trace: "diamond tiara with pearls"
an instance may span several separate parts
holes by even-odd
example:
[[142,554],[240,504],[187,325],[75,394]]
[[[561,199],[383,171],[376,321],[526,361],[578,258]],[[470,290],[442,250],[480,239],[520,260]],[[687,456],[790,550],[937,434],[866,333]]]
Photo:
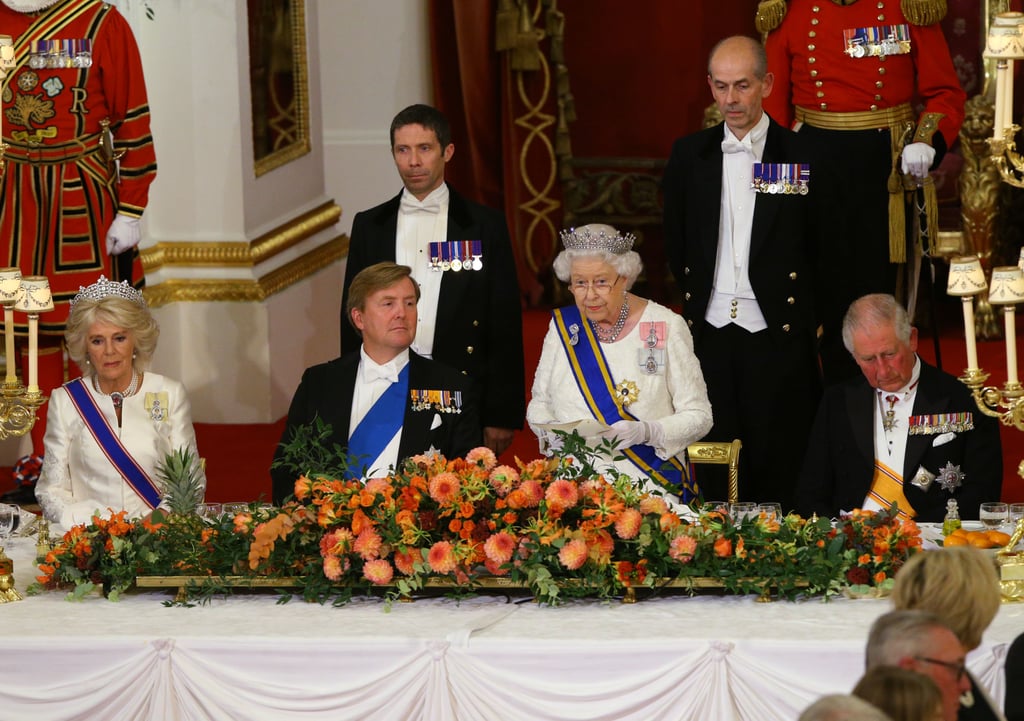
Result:
[[98,301],[108,297],[119,297],[134,303],[144,308],[147,307],[143,294],[126,281],[117,282],[106,279],[102,274],[95,283],[87,287],[81,285],[79,291],[70,302],[72,308],[80,301],[85,300]]
[[625,253],[631,250],[635,241],[635,235],[631,233],[623,234],[617,230],[613,235],[602,230],[596,232],[587,227],[573,228],[561,231],[560,236],[565,248],[572,250],[605,250],[617,255]]

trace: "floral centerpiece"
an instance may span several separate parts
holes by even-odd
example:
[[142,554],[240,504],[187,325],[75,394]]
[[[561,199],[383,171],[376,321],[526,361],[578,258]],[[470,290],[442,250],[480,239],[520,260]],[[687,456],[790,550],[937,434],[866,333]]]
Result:
[[294,499],[280,508],[253,504],[246,510],[207,523],[194,516],[156,515],[148,522],[126,520],[121,513],[72,529],[44,560],[35,590],[74,585],[77,599],[102,582],[114,598],[138,575],[189,575],[194,596],[226,591],[228,577],[289,579],[305,599],[343,603],[356,593],[379,587],[388,599],[411,595],[441,582],[456,594],[471,593],[496,577],[528,590],[540,601],[553,604],[578,595],[605,598],[668,585],[696,588],[698,580],[711,578],[727,592],[766,594],[770,588],[785,597],[838,594],[847,583],[883,585],[921,543],[915,525],[896,521],[894,509],[879,514],[859,513],[834,527],[828,519],[760,516],[740,523],[713,508],[688,519],[674,513],[664,497],[639,490],[628,476],[609,477],[594,469],[595,453],[577,437],[567,437],[561,457],[500,466],[491,450],[481,447],[458,459],[417,455],[386,476],[361,482],[337,467],[332,475],[305,473],[295,482]]

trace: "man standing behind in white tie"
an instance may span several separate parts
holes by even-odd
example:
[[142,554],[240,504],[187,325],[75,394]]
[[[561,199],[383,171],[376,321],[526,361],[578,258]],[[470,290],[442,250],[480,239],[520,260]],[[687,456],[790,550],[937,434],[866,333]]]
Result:
[[272,470],[274,502],[279,504],[292,493],[297,475],[325,470],[278,464],[285,458],[284,446],[292,440],[297,427],[311,423],[317,417],[332,427],[326,446],[345,448],[353,474],[366,478],[384,475],[402,460],[417,454],[438,452],[451,459],[464,454],[481,443],[478,403],[474,382],[460,372],[410,351],[416,334],[420,290],[407,266],[383,261],[358,272],[350,284],[347,303],[347,317],[362,340],[360,347],[335,360],[307,369],[294,396]]
[[342,302],[341,345],[344,354],[358,347],[358,339],[346,316],[352,279],[361,270],[378,261],[391,261],[410,266],[422,292],[414,352],[458,369],[478,382],[481,396],[480,418],[484,443],[498,455],[511,444],[515,430],[522,428],[526,407],[520,294],[513,252],[505,217],[501,212],[470,201],[445,183],[445,169],[455,152],[450,125],[442,113],[431,106],[416,104],[401,110],[392,121],[390,132],[391,155],[405,188],[397,195],[376,207],[357,213],[353,222]]
[[[716,441],[742,440],[739,493],[744,500],[780,502],[789,511],[794,499],[791,459],[801,457],[820,393],[815,341],[816,320],[812,271],[815,251],[811,207],[815,197],[813,167],[798,135],[779,126],[762,111],[762,99],[770,94],[773,83],[761,44],[752,38],[736,36],[719,41],[708,58],[708,84],[725,122],[676,141],[663,179],[666,250],[671,269],[684,294],[683,315],[689,324],[708,390],[715,424],[705,439]],[[708,478],[703,472],[698,480],[705,496],[725,497],[725,476]]]

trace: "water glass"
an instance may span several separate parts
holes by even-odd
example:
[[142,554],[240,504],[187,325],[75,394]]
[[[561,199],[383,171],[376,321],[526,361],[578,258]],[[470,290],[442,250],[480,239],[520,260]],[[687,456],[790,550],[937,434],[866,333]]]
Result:
[[726,516],[730,511],[730,504],[725,501],[705,501],[700,507],[700,513],[720,513]]
[[985,502],[980,505],[979,515],[979,519],[984,526],[989,529],[997,529],[1008,520],[1008,504],[1001,502]]
[[233,517],[239,513],[248,512],[250,504],[242,502],[232,502],[223,504],[223,509],[225,513]]
[[1013,503],[1009,505],[1008,511],[1011,524],[1016,525],[1024,516],[1024,503]]
[[15,515],[20,513],[18,507],[6,504],[0,504],[0,541],[6,540],[14,527],[14,521]]
[[766,502],[758,505],[758,514],[764,516],[767,520],[780,521],[783,517],[781,503],[775,502]]
[[749,519],[757,518],[758,512],[758,504],[754,502],[736,502],[731,505],[731,513],[734,523],[738,525],[743,523]]
[[197,506],[197,512],[199,516],[205,520],[210,522],[218,520],[223,512],[223,507],[221,503],[202,503]]

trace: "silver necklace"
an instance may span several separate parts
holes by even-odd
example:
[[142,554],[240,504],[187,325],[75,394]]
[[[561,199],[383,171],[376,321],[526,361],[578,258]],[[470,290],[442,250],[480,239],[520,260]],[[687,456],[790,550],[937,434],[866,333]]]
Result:
[[628,295],[626,295],[622,304],[617,321],[610,330],[606,331],[596,323],[591,321],[592,327],[600,342],[612,342],[616,341],[623,329],[629,313]]
[[[139,379],[139,375],[133,366],[132,373],[132,377],[130,383],[124,391],[117,391],[107,394],[111,399],[115,409],[119,409],[122,407],[124,398],[132,396],[136,393]],[[104,393],[99,388],[96,376],[93,376],[93,381],[94,389],[99,393]]]

